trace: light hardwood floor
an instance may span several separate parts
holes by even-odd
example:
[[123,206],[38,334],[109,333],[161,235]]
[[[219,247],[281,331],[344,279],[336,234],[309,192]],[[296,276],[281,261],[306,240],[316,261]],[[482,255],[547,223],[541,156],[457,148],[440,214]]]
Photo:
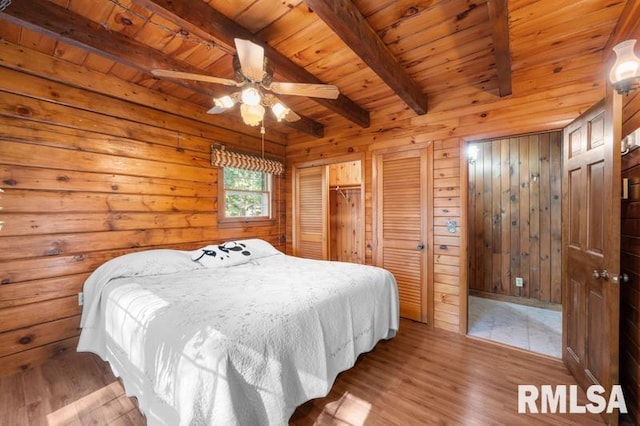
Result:
[[[569,415],[517,414],[517,384],[575,384],[574,380],[559,360],[539,356],[476,339],[436,330],[430,330],[424,325],[402,319],[400,333],[392,340],[379,343],[373,351],[361,357],[355,367],[339,376],[327,397],[311,401],[298,408],[291,419],[291,425],[418,425],[441,424],[478,425],[601,425],[600,417],[591,414]],[[118,380],[113,377],[107,364],[92,354],[67,353],[40,366],[16,375],[0,377],[0,409],[2,425],[145,425],[144,418],[137,409],[134,400],[126,397]],[[586,402],[582,393],[580,403]]]

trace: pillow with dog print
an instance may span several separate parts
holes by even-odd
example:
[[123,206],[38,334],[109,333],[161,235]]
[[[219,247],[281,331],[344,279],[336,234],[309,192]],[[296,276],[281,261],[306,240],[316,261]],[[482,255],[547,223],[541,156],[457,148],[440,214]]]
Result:
[[219,245],[208,245],[192,252],[191,260],[198,262],[202,265],[208,268],[225,267],[233,266],[249,262],[251,259],[251,252],[247,249],[246,245],[240,242],[227,242]]

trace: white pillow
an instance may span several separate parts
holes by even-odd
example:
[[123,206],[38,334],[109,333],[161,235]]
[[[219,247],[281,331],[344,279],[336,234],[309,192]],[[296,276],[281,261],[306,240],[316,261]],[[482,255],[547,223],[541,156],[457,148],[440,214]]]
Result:
[[251,252],[246,249],[246,245],[239,242],[229,242],[218,245],[208,245],[192,252],[191,259],[199,263],[208,268],[225,267],[233,266],[249,262],[252,259]]
[[251,254],[251,259],[257,259],[269,256],[277,255],[281,255],[285,254],[281,252],[268,242],[264,240],[260,239],[247,239],[235,241],[239,244],[244,244],[246,248]]

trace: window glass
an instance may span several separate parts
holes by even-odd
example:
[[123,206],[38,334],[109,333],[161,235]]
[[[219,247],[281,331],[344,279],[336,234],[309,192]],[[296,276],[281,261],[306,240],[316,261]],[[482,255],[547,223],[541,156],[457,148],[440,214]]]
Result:
[[270,217],[271,193],[271,175],[266,173],[234,168],[224,168],[224,209],[226,218],[261,217]]

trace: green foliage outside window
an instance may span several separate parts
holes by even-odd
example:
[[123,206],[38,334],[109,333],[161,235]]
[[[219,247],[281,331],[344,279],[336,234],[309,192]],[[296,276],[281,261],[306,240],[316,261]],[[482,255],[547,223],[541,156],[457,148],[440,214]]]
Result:
[[235,168],[224,168],[225,208],[225,216],[230,218],[247,217],[270,217],[270,208],[271,174]]

